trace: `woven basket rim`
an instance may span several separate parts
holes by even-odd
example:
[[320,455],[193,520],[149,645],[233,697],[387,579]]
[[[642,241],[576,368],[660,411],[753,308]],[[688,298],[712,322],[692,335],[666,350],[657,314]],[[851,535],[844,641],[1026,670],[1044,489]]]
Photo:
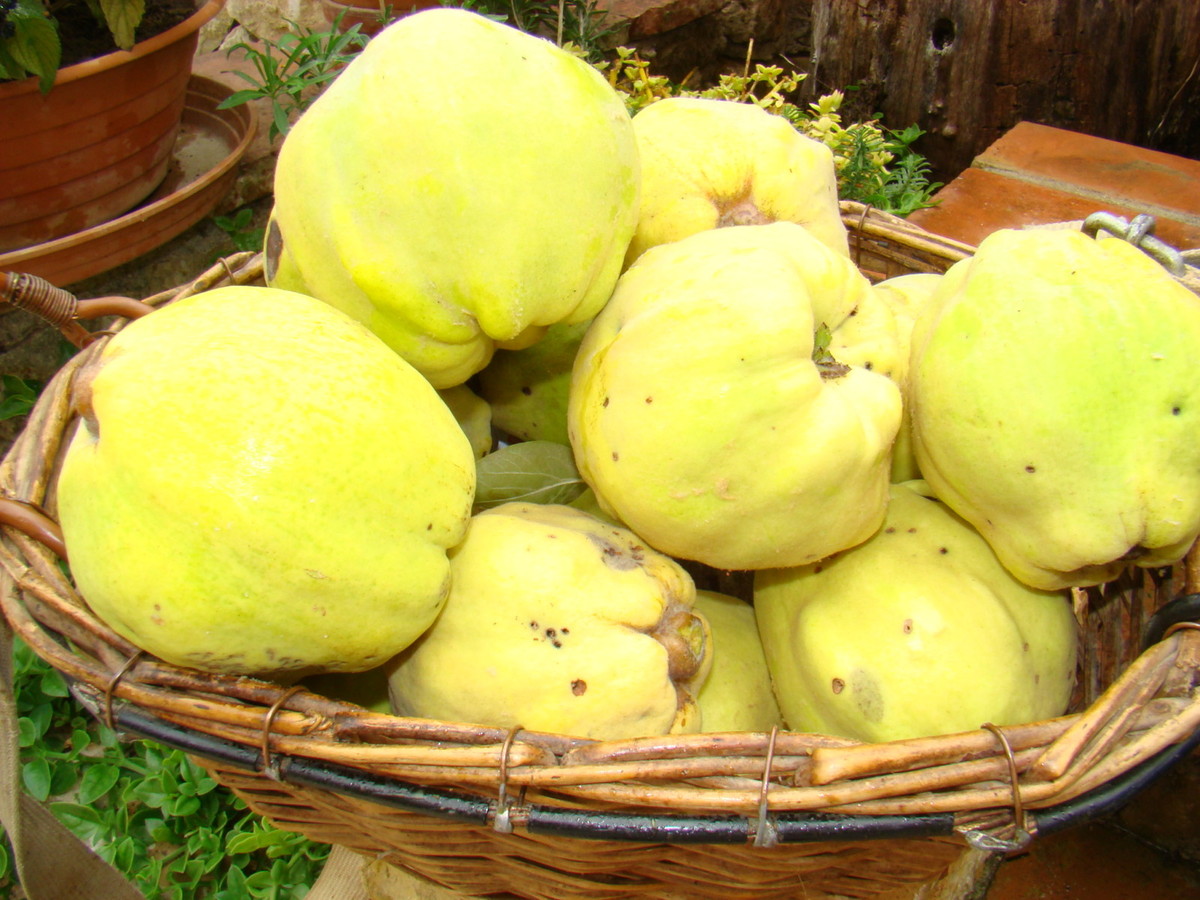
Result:
[[[1200,741],[1200,633],[1187,627],[1148,644],[1086,708],[1052,720],[879,744],[797,732],[695,734],[606,741],[374,713],[344,701],[250,677],[215,675],[180,668],[146,655],[95,618],[58,567],[58,557],[35,532],[11,523],[0,526],[0,606],[13,631],[72,682],[74,694],[97,716],[119,726],[287,782],[320,783],[350,792],[361,789],[381,803],[414,804],[421,810],[510,828],[513,815],[525,823],[548,817],[574,836],[612,839],[618,824],[656,820],[661,840],[684,840],[681,822],[701,822],[694,840],[767,843],[844,836],[849,821],[860,838],[950,833],[1006,844],[1033,830],[1059,827],[1105,804],[1117,790],[1134,790]],[[55,374],[0,468],[0,496],[32,510],[53,510],[53,472],[74,421],[68,393],[73,372],[105,342],[102,336]],[[944,271],[974,249],[860,204],[842,203],[842,211],[861,269],[899,265],[904,271]],[[1167,575],[1141,570],[1122,576],[1121,589],[1136,595],[1150,614],[1169,596],[1196,593],[1198,562],[1196,549]],[[184,286],[145,299],[150,308],[226,284],[252,284],[262,277],[262,254],[244,253],[226,258]]]

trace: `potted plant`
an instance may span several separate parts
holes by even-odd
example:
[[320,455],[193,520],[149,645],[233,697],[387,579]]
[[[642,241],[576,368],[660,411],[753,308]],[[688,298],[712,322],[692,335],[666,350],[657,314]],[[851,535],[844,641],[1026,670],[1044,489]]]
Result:
[[[200,27],[222,10],[226,0],[145,0],[123,0],[94,6],[106,10],[106,18],[98,23],[88,0],[6,0],[0,3],[0,120],[6,124],[0,131],[0,251],[34,245],[97,225],[131,209],[152,192],[166,174],[182,114]],[[102,39],[80,49],[79,39]]]

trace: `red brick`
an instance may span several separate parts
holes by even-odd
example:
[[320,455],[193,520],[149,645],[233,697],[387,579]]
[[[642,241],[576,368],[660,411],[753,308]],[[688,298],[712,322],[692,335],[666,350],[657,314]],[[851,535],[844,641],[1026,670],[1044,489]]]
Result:
[[[1146,211],[1141,205],[1094,198],[1017,180],[1009,176],[973,167],[966,170],[937,193],[938,206],[913,212],[909,220],[932,232],[976,245],[990,233],[1001,228],[1018,227],[1081,220],[1095,211],[1103,211],[1129,218]],[[1200,222],[1194,224],[1156,216],[1155,235],[1179,249],[1200,247]]]
[[974,244],[999,228],[1081,220],[1094,211],[1107,211],[1129,219],[1142,212],[1156,217],[1156,235],[1179,249],[1200,248],[1200,162],[1070,131],[1021,122],[977,157],[971,166],[936,193],[937,207],[915,211],[909,220],[931,231]]
[[1200,228],[1200,161],[1133,146],[1128,144],[1028,122],[1018,124],[976,158],[972,166],[1027,181],[1043,181],[1047,185],[1082,195],[1094,194],[1098,198],[1125,199],[1128,205],[1140,206],[1149,214],[1179,218]]

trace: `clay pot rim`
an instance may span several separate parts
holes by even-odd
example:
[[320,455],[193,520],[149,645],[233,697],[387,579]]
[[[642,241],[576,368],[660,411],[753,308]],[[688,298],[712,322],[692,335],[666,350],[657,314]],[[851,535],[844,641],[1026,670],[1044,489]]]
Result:
[[[119,50],[59,69],[52,87],[47,96],[52,96],[55,88],[63,84],[84,78],[149,55],[175,43],[188,33],[194,32],[216,16],[226,4],[227,0],[206,0],[191,16],[167,30],[136,44],[129,50]],[[38,91],[38,76],[30,76],[19,81],[0,83],[0,99]]]

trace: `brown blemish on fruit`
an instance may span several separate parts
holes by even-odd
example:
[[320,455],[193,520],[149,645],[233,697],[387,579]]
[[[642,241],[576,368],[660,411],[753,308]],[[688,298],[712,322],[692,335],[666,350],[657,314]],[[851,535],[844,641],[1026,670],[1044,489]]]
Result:
[[645,398],[645,402],[646,404],[650,404],[654,401],[652,396],[649,396]]
[[641,556],[635,556],[631,553],[626,553],[621,547],[599,535],[587,534],[588,539],[599,548],[603,560],[605,564],[620,571],[624,571],[635,568],[640,564]]
[[522,386],[520,389],[521,393],[526,396],[532,396],[532,388],[529,386]]
[[609,404],[610,400],[610,398],[606,396],[602,402],[602,408],[607,408]]
[[885,708],[881,688],[873,675],[861,669],[852,674],[851,687],[855,702],[864,718],[869,722],[875,723],[883,720]]
[[614,451],[612,453],[612,460],[615,462],[619,460],[619,456],[618,452]]
[[275,219],[271,218],[268,224],[264,250],[264,274],[268,282],[274,280],[278,270],[279,264],[284,247],[284,240],[280,227]]
[[1027,473],[1032,473],[1036,472],[1035,466],[1031,465],[1024,466]]
[[587,691],[587,683],[582,679],[576,679],[571,682],[571,691],[576,696],[581,696]]
[[839,694],[844,690],[845,682],[840,678],[836,677],[832,679],[831,689],[834,694]]
[[912,619],[907,619],[903,621],[902,629],[904,634],[910,634],[913,632],[914,628]]

